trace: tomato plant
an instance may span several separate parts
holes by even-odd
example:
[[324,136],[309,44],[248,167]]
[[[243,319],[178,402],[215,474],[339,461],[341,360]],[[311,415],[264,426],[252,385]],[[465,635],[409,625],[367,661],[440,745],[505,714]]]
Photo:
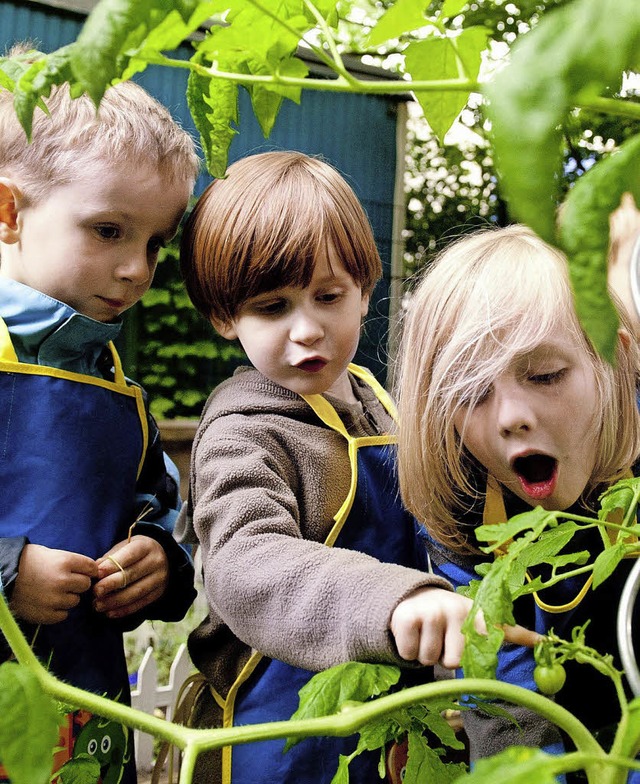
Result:
[[[0,681],[7,696],[6,710],[0,712],[0,755],[15,784],[45,784],[48,780],[48,763],[56,737],[57,715],[55,701],[86,710],[173,744],[183,752],[179,784],[190,784],[198,755],[209,749],[271,738],[286,738],[289,746],[310,735],[360,735],[360,743],[351,758],[364,750],[385,749],[388,743],[408,737],[408,755],[404,781],[408,784],[421,784],[421,770],[436,770],[437,781],[468,780],[470,784],[495,784],[501,775],[506,780],[545,784],[564,772],[584,768],[589,784],[615,784],[626,781],[626,768],[640,770],[635,754],[640,745],[640,698],[628,702],[623,685],[623,674],[613,666],[611,655],[602,655],[585,643],[585,628],[574,629],[571,640],[563,640],[551,632],[541,642],[537,655],[538,663],[554,673],[554,688],[559,680],[556,667],[570,660],[593,667],[612,680],[619,701],[621,720],[609,753],[574,715],[544,695],[491,678],[492,638],[467,632],[467,647],[474,649],[476,676],[430,683],[391,693],[400,671],[394,666],[351,662],[317,674],[302,691],[299,709],[289,721],[206,730],[180,726],[66,684],[54,677],[35,657],[0,594],[0,626],[18,661],[0,665]],[[535,748],[511,747],[496,756],[479,761],[470,774],[458,763],[444,763],[441,749],[425,741],[425,729],[442,745],[455,748],[458,741],[442,714],[469,693],[483,700],[497,699],[533,710],[572,738],[576,751],[554,756]],[[604,495],[599,518],[579,518],[583,525],[596,525],[615,531],[628,553],[640,553],[640,543],[629,543],[629,533],[640,533],[634,518],[640,494],[640,479],[622,480]],[[538,539],[550,525],[555,530],[563,513],[537,510],[481,532],[493,544],[518,532],[504,555],[494,563],[478,585],[504,579],[503,563],[518,557],[524,539],[530,549],[533,531]],[[502,599],[483,604],[483,591],[477,590],[473,608],[483,609],[488,625],[499,625],[519,588],[514,584],[511,592],[501,593]],[[603,553],[613,552],[604,565],[599,556],[591,567],[601,583],[615,570],[620,548],[614,542]],[[622,524],[609,523],[601,513],[612,508],[623,508],[625,520]],[[336,761],[334,784],[348,780],[348,760]],[[548,545],[544,547],[546,557],[553,561]]]

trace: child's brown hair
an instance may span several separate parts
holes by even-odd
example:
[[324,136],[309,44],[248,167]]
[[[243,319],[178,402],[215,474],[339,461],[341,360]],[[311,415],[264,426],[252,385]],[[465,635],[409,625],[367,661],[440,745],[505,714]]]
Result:
[[182,237],[181,266],[188,292],[195,306],[207,319],[225,323],[233,319],[244,302],[255,295],[285,286],[307,286],[311,280],[318,254],[330,247],[365,294],[370,293],[381,274],[381,263],[369,221],[354,192],[337,170],[324,161],[298,152],[284,151],[263,153],[243,158],[230,166],[224,179],[215,180],[200,197],[185,226]]

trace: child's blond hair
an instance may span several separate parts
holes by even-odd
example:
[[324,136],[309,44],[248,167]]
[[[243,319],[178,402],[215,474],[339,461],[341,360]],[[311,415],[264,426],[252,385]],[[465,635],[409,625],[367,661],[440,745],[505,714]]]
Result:
[[299,152],[284,151],[258,154],[241,159],[230,166],[224,179],[214,181],[200,197],[185,226],[182,238],[181,265],[188,292],[196,308],[208,319],[226,323],[233,319],[244,302],[255,295],[285,286],[307,286],[311,280],[318,255],[331,249],[365,294],[371,291],[381,274],[381,263],[369,221],[354,192],[341,175],[326,162]]
[[[88,95],[72,98],[67,84],[53,88],[49,97],[44,100],[49,114],[37,107],[33,116],[32,140],[30,144],[15,112],[12,93],[0,87],[0,176],[14,178],[19,182],[25,201],[32,203],[45,197],[50,189],[70,182],[80,174],[87,163],[95,159],[127,163],[134,167],[150,163],[173,179],[194,184],[200,165],[193,139],[173,118],[168,110],[134,82],[122,82],[106,90],[98,111]],[[8,55],[26,54],[24,45],[16,45]]]
[[628,349],[619,345],[615,368],[599,356],[577,319],[565,258],[524,226],[512,226],[504,229],[484,230],[459,240],[443,252],[422,278],[411,297],[402,338],[396,393],[400,414],[399,437],[399,478],[404,503],[438,541],[461,550],[471,549],[460,534],[454,510],[460,511],[461,499],[474,494],[467,475],[468,463],[453,421],[464,405],[471,408],[514,359],[541,344],[558,325],[565,325],[589,357],[595,374],[600,415],[597,423],[597,459],[584,495],[599,485],[614,481],[634,463],[640,450],[640,420],[636,399],[639,364],[637,342],[630,338]]

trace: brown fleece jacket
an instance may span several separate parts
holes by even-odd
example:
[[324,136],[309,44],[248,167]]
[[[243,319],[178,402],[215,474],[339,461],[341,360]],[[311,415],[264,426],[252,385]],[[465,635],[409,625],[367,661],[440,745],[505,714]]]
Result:
[[[204,410],[193,445],[189,501],[182,526],[194,531],[201,550],[209,617],[189,636],[191,659],[223,696],[253,649],[293,665],[315,671],[349,660],[401,663],[389,630],[390,616],[399,602],[418,587],[432,585],[451,589],[442,578],[402,566],[383,563],[365,554],[323,544],[349,488],[350,470],[345,439],[325,426],[302,398],[265,378],[255,369],[243,368],[213,391]],[[392,428],[391,419],[368,385],[351,377],[358,404],[350,406],[330,398],[348,430],[354,436],[378,435]]]

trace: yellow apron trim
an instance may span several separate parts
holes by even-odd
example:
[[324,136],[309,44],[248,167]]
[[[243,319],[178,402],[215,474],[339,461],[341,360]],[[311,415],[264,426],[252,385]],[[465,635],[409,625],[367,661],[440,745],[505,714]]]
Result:
[[[389,435],[354,437],[348,433],[342,421],[333,407],[322,394],[301,396],[314,411],[321,421],[336,432],[343,436],[348,441],[348,453],[351,469],[351,484],[347,495],[342,505],[334,517],[335,523],[324,542],[329,546],[333,546],[346,520],[354,502],[358,482],[357,451],[360,447],[392,444],[397,442],[397,437]],[[389,395],[370,372],[352,362],[348,367],[348,371],[369,385],[392,418],[396,419],[397,414],[395,406]]]
[[[498,482],[490,474],[487,479],[487,486],[485,506],[483,514],[483,525],[496,525],[507,521],[507,517],[502,492]],[[593,574],[591,574],[575,597],[564,605],[550,605],[542,600],[538,592],[533,592],[534,600],[541,610],[554,614],[563,613],[573,609],[579,605],[591,587],[593,580]],[[607,517],[611,522],[622,523],[622,510],[616,509]],[[608,532],[612,545],[615,541],[617,533],[610,530]],[[525,575],[528,582],[533,580],[527,571]],[[632,478],[632,473],[628,472],[623,478]]]
[[[347,518],[353,504],[357,487],[357,451],[359,447],[393,444],[398,440],[395,436],[385,435],[358,437],[351,436],[333,407],[326,398],[319,394],[301,396],[313,410],[321,421],[328,427],[344,437],[348,443],[348,451],[351,470],[351,482],[347,497],[334,517],[335,522],[324,543],[330,547],[334,544]],[[255,670],[263,655],[256,651],[251,656],[230,688],[226,700],[216,690],[210,688],[211,694],[218,705],[223,711],[223,727],[233,727],[235,702],[239,689],[248,679]],[[394,403],[386,391],[366,369],[354,364],[349,364],[348,370],[369,385],[392,418],[397,419],[397,413]],[[231,784],[232,758],[232,745],[221,748],[222,759],[221,784]]]
[[[226,700],[222,700],[223,716],[223,727],[232,727],[233,723],[235,702],[239,688],[252,674],[263,657],[261,653],[254,651],[240,673],[232,685],[227,696]],[[225,746],[221,748],[222,764],[222,784],[231,784],[232,758],[232,746]],[[216,697],[216,693],[211,689],[215,700],[220,706],[220,702]],[[221,697],[218,693],[217,697]]]
[[19,361],[11,340],[11,338],[6,324],[3,319],[0,319],[0,361],[11,362],[17,363]]
[[137,479],[140,475],[147,451],[149,438],[148,425],[142,389],[134,385],[128,385],[125,378],[120,358],[114,344],[109,341],[108,346],[111,353],[114,367],[114,381],[52,367],[20,362],[13,346],[9,331],[4,320],[0,318],[0,372],[21,373],[27,375],[42,375],[100,387],[134,398],[142,432],[142,449],[137,471]]
[[392,418],[397,422],[398,416],[396,405],[388,393],[377,380],[369,371],[362,367],[351,362],[348,367],[348,371],[358,378],[365,381],[374,391],[378,399],[383,405]]

